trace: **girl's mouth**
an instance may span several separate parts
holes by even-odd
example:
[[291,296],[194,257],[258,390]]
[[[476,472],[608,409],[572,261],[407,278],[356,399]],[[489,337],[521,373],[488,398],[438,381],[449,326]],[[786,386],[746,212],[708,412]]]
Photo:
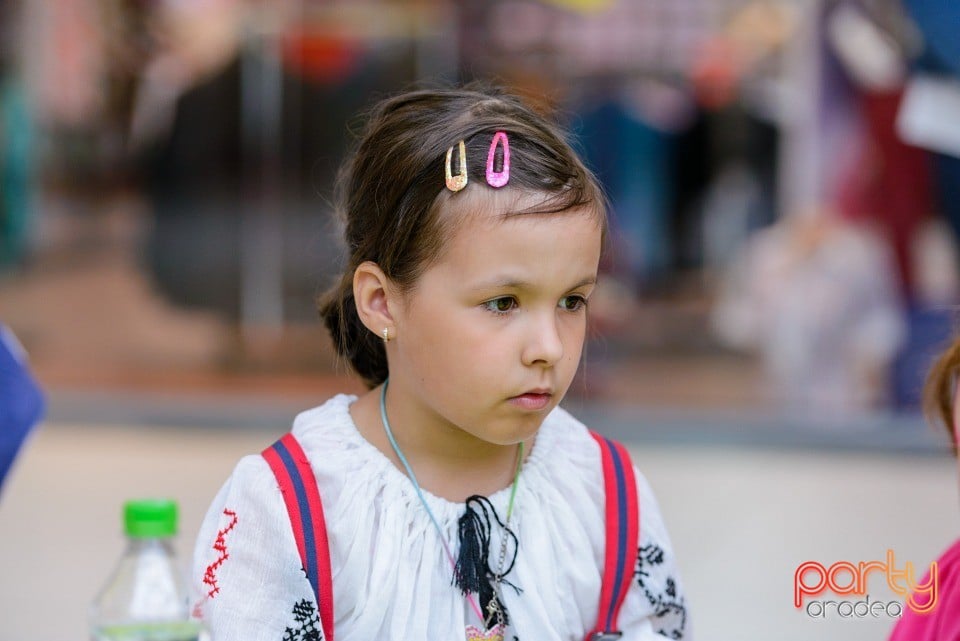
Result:
[[540,410],[546,407],[550,402],[552,395],[548,393],[526,393],[521,395],[510,398],[509,401],[513,404],[523,409],[532,410]]

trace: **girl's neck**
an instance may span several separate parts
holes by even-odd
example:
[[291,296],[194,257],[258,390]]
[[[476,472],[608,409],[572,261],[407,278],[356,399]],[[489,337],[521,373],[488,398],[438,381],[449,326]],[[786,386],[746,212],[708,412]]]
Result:
[[[392,384],[387,396],[387,416],[396,441],[413,470],[422,489],[431,494],[459,503],[474,494],[488,496],[513,484],[516,468],[517,444],[501,446],[481,440],[457,427],[428,414],[396,392]],[[380,415],[380,397],[381,387],[366,392],[350,406],[350,413],[360,434],[387,457],[402,473],[406,474],[387,437]],[[532,449],[532,439],[524,444],[525,454]]]

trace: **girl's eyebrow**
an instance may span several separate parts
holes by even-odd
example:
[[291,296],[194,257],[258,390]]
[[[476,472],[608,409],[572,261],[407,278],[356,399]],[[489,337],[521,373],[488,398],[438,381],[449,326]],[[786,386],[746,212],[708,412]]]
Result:
[[[507,289],[526,290],[535,289],[534,285],[518,278],[508,276],[497,278],[477,284],[474,289]],[[575,284],[568,289],[572,290],[587,285],[591,285],[597,283],[597,278],[594,274],[582,278]]]

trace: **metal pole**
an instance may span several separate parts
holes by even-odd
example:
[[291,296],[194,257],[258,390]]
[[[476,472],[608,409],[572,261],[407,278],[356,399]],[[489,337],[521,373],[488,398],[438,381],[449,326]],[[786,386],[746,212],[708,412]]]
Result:
[[282,102],[283,98],[282,70],[277,35],[273,30],[251,29],[248,23],[242,55],[241,80],[241,108],[243,165],[246,184],[240,235],[240,306],[241,336],[245,348],[261,353],[272,348],[280,338],[284,319],[282,258],[283,252],[282,199],[280,179]]

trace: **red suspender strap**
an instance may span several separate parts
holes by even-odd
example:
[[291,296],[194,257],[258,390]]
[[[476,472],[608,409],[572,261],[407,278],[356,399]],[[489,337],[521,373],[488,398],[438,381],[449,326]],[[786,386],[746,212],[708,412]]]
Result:
[[277,479],[287,509],[302,564],[316,599],[324,641],[334,641],[333,616],[333,594],[328,540],[320,495],[310,464],[300,445],[292,433],[288,433],[270,447],[261,452]]
[[597,623],[594,628],[586,637],[586,641],[604,641],[621,638],[617,624],[619,612],[633,577],[639,540],[639,505],[633,468],[628,451],[620,444],[591,431],[600,448],[604,481],[606,530],[605,560]]

